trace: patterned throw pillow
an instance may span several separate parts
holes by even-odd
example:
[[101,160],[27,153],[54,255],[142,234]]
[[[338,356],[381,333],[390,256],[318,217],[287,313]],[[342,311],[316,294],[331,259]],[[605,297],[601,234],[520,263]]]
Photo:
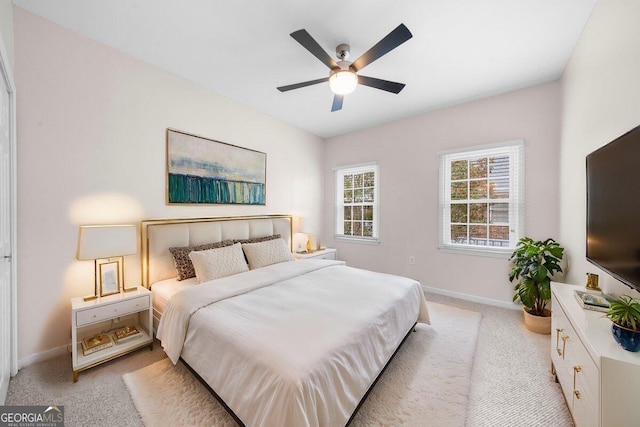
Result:
[[244,257],[241,245],[242,244],[238,243],[233,245],[225,247],[200,251],[193,251],[188,255],[194,266],[198,283],[201,283],[220,278],[225,277],[244,272],[249,270]]
[[178,281],[184,280],[189,278],[196,277],[195,269],[191,260],[189,257],[189,253],[193,251],[200,251],[230,246],[235,243],[231,240],[223,240],[223,241],[201,245],[180,247],[171,247],[169,250],[173,257]]
[[233,243],[239,243],[244,244],[251,243],[255,243],[278,239],[281,238],[281,234],[274,234],[276,235],[261,237],[246,239],[237,239],[233,240]]

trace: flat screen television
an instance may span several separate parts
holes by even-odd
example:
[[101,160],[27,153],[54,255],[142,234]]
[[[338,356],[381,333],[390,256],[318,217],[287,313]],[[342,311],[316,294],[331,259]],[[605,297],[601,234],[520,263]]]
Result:
[[589,261],[633,289],[640,291],[640,125],[590,154],[586,158],[587,189],[586,248],[586,256]]

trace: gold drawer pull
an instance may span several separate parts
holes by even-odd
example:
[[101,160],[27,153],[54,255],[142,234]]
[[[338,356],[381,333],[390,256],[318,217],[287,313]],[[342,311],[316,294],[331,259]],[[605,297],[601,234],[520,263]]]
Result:
[[556,339],[556,350],[559,356],[562,356],[562,353],[560,349],[559,350],[560,333],[564,331],[564,329],[562,328],[556,328],[556,334],[557,332]]
[[580,366],[579,365],[575,365],[573,368],[574,372],[573,385],[574,392],[573,392],[577,399],[579,399],[581,398],[581,394],[579,390],[576,390],[576,378],[578,373],[582,370]]
[[569,337],[568,335],[562,336],[562,338],[563,343],[562,350],[558,349],[557,348],[558,355],[562,357],[563,361],[565,356],[566,342]]

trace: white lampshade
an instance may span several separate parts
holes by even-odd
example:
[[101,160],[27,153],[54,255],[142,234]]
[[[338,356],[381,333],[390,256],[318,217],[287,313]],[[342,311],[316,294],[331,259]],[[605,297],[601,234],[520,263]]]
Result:
[[330,87],[333,93],[340,95],[348,94],[354,91],[358,83],[357,76],[355,73],[349,70],[341,70],[336,72],[331,75],[329,81]]
[[76,258],[79,260],[92,260],[120,256],[135,254],[137,253],[137,230],[136,225],[98,225],[94,226],[80,226],[78,238],[78,245]]

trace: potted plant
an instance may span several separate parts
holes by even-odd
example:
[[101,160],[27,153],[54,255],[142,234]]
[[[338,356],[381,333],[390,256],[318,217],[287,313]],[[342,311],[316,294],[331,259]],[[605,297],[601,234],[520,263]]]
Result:
[[516,247],[510,258],[512,268],[509,274],[509,282],[518,281],[514,288],[515,292],[513,302],[521,301],[524,306],[523,310],[525,319],[525,326],[531,331],[544,334],[551,334],[551,311],[547,309],[547,305],[551,298],[551,292],[550,285],[552,276],[557,272],[563,272],[560,264],[565,250],[554,240],[550,238],[543,241],[535,241],[528,237],[522,237]]
[[640,351],[640,301],[627,295],[622,295],[617,299],[609,301],[610,306],[606,316],[613,322],[611,330],[615,340],[626,350],[634,352]]

